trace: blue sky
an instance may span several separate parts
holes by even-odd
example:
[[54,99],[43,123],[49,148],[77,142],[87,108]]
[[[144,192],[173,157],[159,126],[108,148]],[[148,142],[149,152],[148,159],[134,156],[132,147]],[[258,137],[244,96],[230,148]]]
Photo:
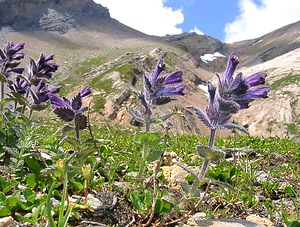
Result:
[[194,31],[200,34],[205,34],[225,42],[230,43],[247,39],[256,38],[283,26],[300,20],[300,0],[204,0],[93,0],[108,8],[112,17],[129,26],[150,35],[154,35],[163,36],[167,34],[176,34]]

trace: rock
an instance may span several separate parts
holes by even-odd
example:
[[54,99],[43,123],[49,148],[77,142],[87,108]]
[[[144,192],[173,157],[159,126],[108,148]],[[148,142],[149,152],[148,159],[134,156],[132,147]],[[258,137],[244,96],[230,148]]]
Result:
[[246,220],[260,224],[263,226],[269,227],[274,226],[272,222],[269,220],[265,218],[262,218],[254,214],[250,215],[246,218]]
[[262,218],[256,215],[250,215],[245,219],[247,220],[233,219],[216,219],[212,218],[206,219],[206,214],[202,212],[198,212],[192,216],[187,220],[185,224],[181,224],[177,226],[180,227],[200,226],[207,227],[269,227],[273,226],[272,222],[266,218]]
[[15,226],[14,221],[14,220],[11,216],[7,216],[9,217],[0,218],[0,227],[11,227]]
[[15,30],[40,29],[48,31],[56,31],[63,33],[74,27],[80,26],[83,18],[92,17],[97,20],[97,18],[111,18],[108,9],[99,4],[97,4],[92,0],[30,0],[32,1],[24,0],[0,0],[0,27],[10,27]]
[[163,172],[166,182],[171,188],[176,189],[181,189],[181,183],[186,182],[185,178],[187,174],[187,172],[180,167],[176,165],[171,165],[173,166],[162,166],[161,168]]

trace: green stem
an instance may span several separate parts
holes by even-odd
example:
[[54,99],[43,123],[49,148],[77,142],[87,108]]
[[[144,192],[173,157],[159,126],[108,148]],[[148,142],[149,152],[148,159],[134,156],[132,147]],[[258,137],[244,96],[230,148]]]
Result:
[[140,181],[141,178],[144,173],[144,170],[146,166],[146,162],[148,150],[148,145],[144,144],[143,146],[142,153],[142,159],[140,164],[140,168],[137,176],[137,180]]
[[[148,149],[149,149],[148,145],[144,144],[143,143],[142,155],[142,159],[140,164],[140,168],[137,176],[137,181],[140,182],[140,180],[143,174],[144,174],[144,170],[146,166],[146,162],[148,153]],[[145,124],[145,132],[149,132],[150,130],[150,121],[146,121]]]
[[[26,92],[25,97],[27,100],[29,95],[29,90],[31,86],[30,85]],[[24,114],[26,109],[26,105],[25,102],[22,108],[22,114]]]
[[[198,188],[200,183],[203,179],[205,176],[209,166],[210,162],[210,160],[206,159],[205,158],[202,164],[201,169],[199,173],[193,183],[191,190],[189,192],[189,196],[192,197],[195,193],[197,189]],[[214,142],[216,131],[215,127],[214,129],[211,129],[209,144],[209,147],[213,147],[214,143]]]
[[75,130],[76,134],[76,138],[79,142],[80,140],[80,130],[76,129]]
[[[2,101],[4,98],[4,81],[1,81],[1,100],[0,101]],[[3,104],[1,103],[1,105],[0,110],[3,111]]]

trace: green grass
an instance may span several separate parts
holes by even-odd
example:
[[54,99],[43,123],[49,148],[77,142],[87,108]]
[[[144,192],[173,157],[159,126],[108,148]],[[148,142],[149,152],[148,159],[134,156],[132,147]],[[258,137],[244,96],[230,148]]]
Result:
[[75,74],[82,75],[86,73],[91,71],[94,68],[101,65],[101,64],[105,63],[105,58],[101,56],[97,56],[99,57],[89,58],[84,61],[78,63],[73,66]]
[[[26,195],[28,201],[21,206],[13,205],[16,197],[11,191],[10,186],[22,196],[25,192],[14,185],[22,185],[29,188],[26,193],[43,193],[48,190],[56,176],[61,177],[60,163],[72,154],[74,149],[80,149],[79,153],[71,160],[68,172],[68,191],[70,195],[79,195],[83,193],[83,181],[81,166],[90,165],[94,175],[99,177],[89,180],[89,190],[98,190],[105,185],[112,191],[114,182],[126,182],[130,194],[133,189],[134,195],[131,199],[126,196],[122,199],[129,199],[135,209],[149,209],[143,211],[144,216],[151,209],[152,195],[151,187],[142,185],[135,188],[131,174],[138,171],[141,160],[142,144],[135,139],[140,132],[138,128],[104,124],[92,122],[91,127],[96,140],[100,142],[95,150],[89,131],[85,130],[81,132],[81,143],[74,141],[74,132],[70,134],[59,129],[68,123],[61,123],[57,118],[50,119],[46,116],[40,115],[33,127],[20,128],[24,136],[13,142],[18,144],[19,149],[10,154],[15,158],[10,162],[5,162],[2,168],[5,172],[0,179],[7,189],[2,188],[0,194],[3,202],[0,208],[0,213],[13,211],[20,215],[33,212],[29,209],[25,210],[26,206],[32,206],[31,199],[37,206],[42,206],[44,200],[37,200]],[[212,206],[201,205],[200,209],[208,215],[213,214],[218,217],[235,217],[237,211],[218,205],[220,200],[224,204],[239,204],[241,210],[253,209],[264,210],[268,208],[271,215],[279,212],[283,221],[287,223],[294,218],[298,217],[296,212],[287,214],[283,212],[286,207],[277,207],[273,204],[273,200],[267,197],[269,193],[275,193],[281,195],[280,186],[288,192],[284,194],[285,200],[290,200],[299,203],[299,190],[294,183],[300,178],[296,161],[299,157],[300,144],[288,139],[275,137],[265,138],[246,136],[235,136],[237,137],[217,138],[214,144],[220,148],[241,148],[254,149],[256,156],[242,155],[235,161],[223,160],[210,167],[207,174],[212,180],[221,183],[209,189],[209,198],[216,205]],[[199,144],[208,144],[209,138],[195,134],[186,134],[170,133],[167,138],[165,152],[175,152],[185,165],[199,167],[203,160],[199,157],[195,159],[196,152],[195,147]],[[277,179],[276,184],[268,181],[257,184],[257,171],[264,171],[272,178]],[[158,197],[161,208],[161,216],[167,218],[171,205]],[[40,156],[31,154],[33,147],[35,151],[46,153],[52,158],[43,160]],[[104,103],[100,97],[93,101],[100,109]],[[161,187],[165,184],[164,178],[161,172],[158,176]],[[56,198],[60,198],[62,188],[55,188]],[[153,171],[149,168],[145,173],[146,180]],[[163,144],[158,144],[152,152],[162,149]],[[187,176],[187,185],[193,181],[193,177]],[[38,220],[43,221],[43,214],[38,213]],[[283,186],[287,181],[292,189]],[[168,191],[162,191],[160,195],[168,195]],[[262,194],[266,197],[262,200],[257,200]],[[164,138],[164,133],[159,131],[160,138]],[[81,215],[75,211],[70,216]],[[2,210],[8,204],[10,210]],[[287,195],[294,190],[296,195]],[[105,170],[100,160],[100,156],[103,160]],[[139,200],[146,196],[148,200]],[[12,194],[14,199],[8,199]],[[178,201],[185,196],[179,196]],[[56,208],[53,212],[60,212]],[[9,181],[13,176],[15,180]],[[232,187],[227,188],[226,183]]]

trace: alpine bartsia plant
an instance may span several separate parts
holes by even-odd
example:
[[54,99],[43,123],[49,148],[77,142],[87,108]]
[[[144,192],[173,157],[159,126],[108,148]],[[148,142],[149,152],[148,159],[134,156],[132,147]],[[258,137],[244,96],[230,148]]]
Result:
[[88,125],[88,121],[87,116],[83,113],[88,110],[88,107],[82,107],[82,99],[90,94],[91,94],[90,86],[87,86],[84,88],[74,96],[72,100],[70,100],[64,97],[62,99],[58,97],[52,93],[48,93],[49,98],[54,112],[58,117],[64,121],[69,122],[74,121],[74,127],[76,134],[76,139],[79,140],[80,138],[80,130],[86,129]]
[[177,71],[169,74],[163,75],[162,74],[166,67],[161,57],[157,62],[156,66],[152,73],[152,74],[146,72],[143,77],[143,91],[137,92],[138,98],[141,105],[137,111],[129,110],[129,111],[136,120],[145,123],[145,131],[148,132],[150,131],[150,124],[158,120],[164,120],[171,116],[169,115],[162,118],[158,119],[153,118],[153,105],[155,105],[160,98],[166,97],[170,97],[180,95],[184,95],[184,90],[187,85],[181,84],[182,78],[183,73],[181,71]]
[[25,55],[25,54],[20,51],[24,49],[25,44],[24,42],[20,42],[20,43],[16,45],[12,42],[7,42],[6,46],[5,44],[2,50],[0,47],[0,71],[1,91],[1,101],[4,97],[4,86],[7,81],[7,80],[11,75],[11,73],[22,74],[24,70],[24,68],[18,67],[20,63],[19,60],[23,59]]
[[271,87],[261,85],[265,84],[265,79],[267,74],[262,72],[256,73],[245,78],[244,79],[242,73],[238,73],[235,77],[233,75],[239,62],[235,53],[231,53],[229,58],[224,77],[220,77],[217,73],[218,81],[218,88],[214,87],[212,83],[208,80],[207,87],[208,85],[209,102],[205,112],[194,106],[188,107],[193,110],[203,124],[211,130],[209,143],[208,147],[203,145],[197,145],[197,152],[204,160],[199,174],[194,182],[189,194],[193,196],[200,182],[205,176],[210,161],[216,160],[224,156],[214,145],[215,136],[217,129],[237,129],[248,134],[247,130],[243,127],[232,123],[228,123],[232,115],[236,113],[240,110],[249,108],[249,104],[257,98],[267,98]]

